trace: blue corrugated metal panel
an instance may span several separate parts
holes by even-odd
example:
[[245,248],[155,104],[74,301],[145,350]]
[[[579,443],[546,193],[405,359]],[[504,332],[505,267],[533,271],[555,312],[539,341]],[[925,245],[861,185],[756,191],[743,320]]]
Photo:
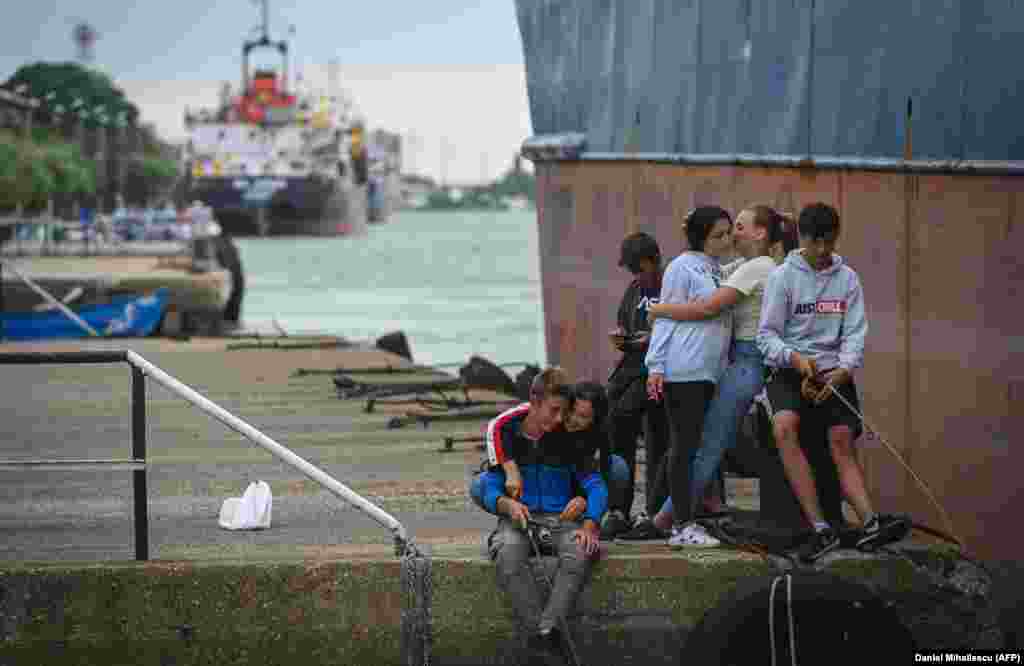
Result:
[[1024,34],[1024,3],[1004,0],[640,0],[517,0],[533,126],[537,134],[585,131],[590,151],[623,152],[629,145],[644,152],[845,155],[902,158],[910,125],[913,156],[926,159],[1024,160],[1024,131],[1019,120],[1024,109],[1018,50]]

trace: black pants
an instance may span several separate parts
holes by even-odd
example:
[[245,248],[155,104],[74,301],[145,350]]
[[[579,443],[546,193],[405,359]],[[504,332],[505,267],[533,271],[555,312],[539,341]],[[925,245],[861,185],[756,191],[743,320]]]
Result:
[[691,468],[693,457],[700,446],[706,411],[714,394],[715,386],[711,381],[692,382],[665,382],[664,387],[664,402],[670,434],[670,448],[667,454],[669,483],[673,506],[674,521],[677,525],[691,521],[694,516],[692,491]]
[[623,394],[613,403],[609,416],[609,433],[613,453],[622,456],[630,470],[630,478],[621,496],[609,497],[609,510],[621,510],[626,516],[630,515],[635,493],[638,436],[643,432],[645,445],[645,509],[649,517],[653,517],[668,496],[667,470],[663,468],[669,440],[668,427],[665,412],[661,405],[649,400],[646,395],[646,378],[642,377],[633,381]]

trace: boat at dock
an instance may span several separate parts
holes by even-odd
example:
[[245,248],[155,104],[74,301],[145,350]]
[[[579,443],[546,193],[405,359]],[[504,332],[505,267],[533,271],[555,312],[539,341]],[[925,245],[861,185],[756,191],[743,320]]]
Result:
[[148,295],[117,297],[107,304],[88,305],[72,311],[88,328],[58,309],[27,312],[0,312],[0,340],[16,342],[21,341],[85,338],[92,335],[89,328],[100,337],[142,337],[154,334],[160,325],[168,300],[168,289],[162,288]]
[[[397,193],[401,142],[397,135],[379,130],[367,132],[363,122],[349,115],[350,102],[335,89],[330,95],[290,88],[288,65],[289,42],[271,40],[268,33],[268,1],[262,0],[261,38],[244,42],[242,51],[243,69],[240,94],[233,96],[229,84],[225,84],[217,109],[185,112],[185,125],[190,135],[185,154],[186,165],[185,196],[209,206],[228,235],[334,236],[365,233],[367,223],[386,221]],[[280,70],[263,67],[250,71],[250,53],[255,50],[274,50],[283,59]]]
[[[76,307],[122,307],[124,301],[161,291],[163,303],[159,326],[148,332],[161,335],[220,334],[239,323],[244,290],[244,276],[237,249],[230,238],[204,231],[217,231],[216,225],[189,224],[197,230],[189,233],[189,240],[158,240],[112,241],[94,229],[80,230],[77,225],[52,218],[0,222],[16,229],[12,238],[0,244],[0,314],[21,316],[58,301]],[[60,240],[54,240],[58,230],[63,230]]]

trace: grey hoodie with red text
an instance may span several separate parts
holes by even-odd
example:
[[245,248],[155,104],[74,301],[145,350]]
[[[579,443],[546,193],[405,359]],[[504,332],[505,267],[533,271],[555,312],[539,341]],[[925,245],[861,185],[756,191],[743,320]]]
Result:
[[791,353],[795,351],[814,360],[819,370],[829,370],[839,366],[851,371],[862,365],[864,345],[868,327],[861,284],[857,273],[844,263],[841,256],[832,253],[832,265],[818,272],[808,264],[799,249],[787,254],[786,261],[770,275],[764,290],[757,343],[768,367],[791,367]]

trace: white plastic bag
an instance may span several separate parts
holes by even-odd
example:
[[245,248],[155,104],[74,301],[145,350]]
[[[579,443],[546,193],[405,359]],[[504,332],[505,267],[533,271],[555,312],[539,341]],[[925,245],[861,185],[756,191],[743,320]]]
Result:
[[272,495],[269,485],[264,481],[258,481],[250,483],[241,498],[229,498],[224,501],[221,508],[218,522],[221,527],[228,530],[240,530],[267,529],[271,525]]

